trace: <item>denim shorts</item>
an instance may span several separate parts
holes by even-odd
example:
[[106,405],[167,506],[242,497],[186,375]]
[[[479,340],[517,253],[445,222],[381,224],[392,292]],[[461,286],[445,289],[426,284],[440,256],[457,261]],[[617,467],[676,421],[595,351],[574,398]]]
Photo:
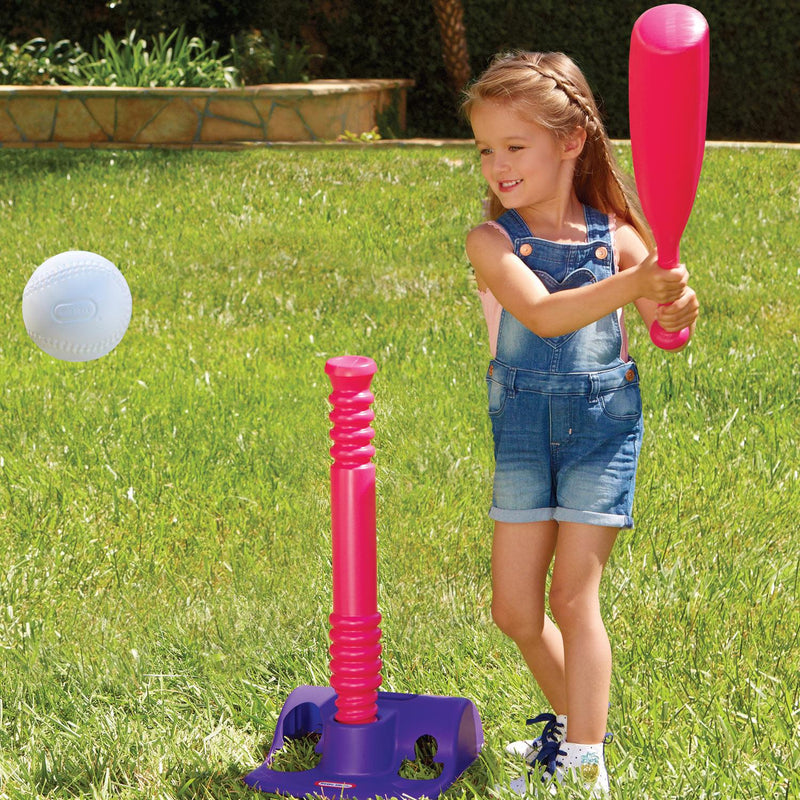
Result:
[[490,417],[492,424],[496,462],[491,517],[500,522],[533,522],[551,520],[624,528],[633,528],[632,509],[638,458],[643,434],[642,407],[637,366],[633,361],[599,372],[557,374],[512,368],[494,359],[487,375]]

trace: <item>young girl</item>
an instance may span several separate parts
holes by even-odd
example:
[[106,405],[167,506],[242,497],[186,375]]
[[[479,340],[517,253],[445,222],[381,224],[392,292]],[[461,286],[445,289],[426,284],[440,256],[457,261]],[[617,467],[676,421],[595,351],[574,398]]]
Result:
[[[667,331],[694,326],[699,307],[683,267],[665,271],[657,266],[651,235],[638,209],[635,193],[623,180],[585,78],[571,59],[560,53],[521,53],[498,57],[467,91],[463,108],[471,123],[489,191],[488,221],[470,231],[466,251],[475,271],[488,327],[492,356],[487,378],[496,463],[491,517],[494,521],[492,618],[516,644],[553,711],[534,720],[547,722],[541,736],[524,746],[530,780],[560,783],[568,776],[581,782],[594,798],[609,792],[604,756],[612,655],[600,612],[599,581],[619,530],[633,527],[632,508],[635,476],[643,429],[638,370],[628,354],[622,307],[633,301],[648,328],[656,318]],[[557,625],[545,614],[545,582],[553,561],[549,606]],[[511,784],[521,794],[526,788],[525,776]]]

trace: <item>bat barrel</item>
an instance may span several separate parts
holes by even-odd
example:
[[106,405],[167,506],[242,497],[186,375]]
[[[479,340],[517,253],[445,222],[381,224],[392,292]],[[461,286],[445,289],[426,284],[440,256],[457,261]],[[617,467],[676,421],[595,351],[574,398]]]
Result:
[[703,160],[708,99],[709,57],[708,23],[700,12],[688,5],[668,4],[649,9],[635,23],[631,39],[629,85],[630,128],[635,178],[643,209],[658,244],[661,264],[678,264],[678,245],[692,209]]
[[[672,269],[680,263],[679,245],[693,206],[704,155],[708,94],[710,47],[708,25],[702,14],[692,7],[679,4],[667,4],[648,9],[635,23],[631,38],[629,69],[629,105],[632,157],[637,187],[643,210],[652,230],[658,250],[659,266]],[[667,333],[655,322],[651,329],[651,338],[658,346],[668,350],[680,348],[690,338],[688,329],[675,334]]]

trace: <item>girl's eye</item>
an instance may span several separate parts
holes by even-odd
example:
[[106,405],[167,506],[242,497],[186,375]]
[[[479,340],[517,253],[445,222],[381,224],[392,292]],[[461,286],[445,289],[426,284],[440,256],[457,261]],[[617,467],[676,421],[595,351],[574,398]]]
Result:
[[479,154],[480,156],[484,156],[488,155],[492,153],[492,150],[489,148],[483,148],[479,150]]
[[508,148],[510,152],[516,152],[524,148],[521,147],[523,146],[509,146],[509,148]]

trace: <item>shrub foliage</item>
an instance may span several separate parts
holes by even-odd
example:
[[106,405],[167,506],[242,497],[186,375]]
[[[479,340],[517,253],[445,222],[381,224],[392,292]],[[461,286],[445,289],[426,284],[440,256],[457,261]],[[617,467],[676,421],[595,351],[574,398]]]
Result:
[[[224,4],[205,0],[89,0],[78,5],[39,0],[0,0],[0,37],[19,42],[38,37],[54,42],[64,39],[86,43],[108,30],[119,39],[134,29],[145,35],[168,33],[182,25],[211,41],[229,43],[235,38],[275,30],[283,42],[297,41],[295,52],[320,56],[308,62],[309,72],[318,77],[412,77],[417,83],[409,98],[408,120],[410,135],[465,135],[469,132],[457,114],[458,99],[449,87],[442,60],[442,45],[431,0],[233,0]],[[713,139],[800,141],[800,61],[796,56],[800,25],[793,0],[741,0],[691,0],[707,18],[711,28],[711,85],[708,134]],[[620,0],[612,4],[575,0],[462,0],[473,75],[481,71],[495,52],[509,49],[562,50],[574,58],[584,70],[602,106],[611,136],[627,137],[627,62],[630,31],[636,18],[654,3],[650,0]]]

